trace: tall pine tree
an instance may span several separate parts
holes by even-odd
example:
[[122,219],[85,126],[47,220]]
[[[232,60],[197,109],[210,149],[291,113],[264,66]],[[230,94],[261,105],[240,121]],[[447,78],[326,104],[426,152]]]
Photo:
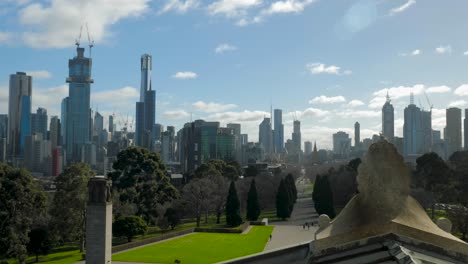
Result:
[[317,175],[316,180],[314,186],[312,198],[313,198],[316,211],[319,215],[324,214],[328,215],[332,220],[335,216],[333,201],[333,194],[328,179],[328,175],[322,175],[324,176]]
[[256,188],[255,180],[254,178],[251,182],[250,188],[248,193],[247,204],[247,214],[246,216],[247,220],[251,221],[255,221],[257,220],[259,216],[261,211],[258,199],[257,189]]
[[278,217],[284,220],[289,217],[291,212],[289,208],[290,203],[289,198],[288,191],[284,179],[281,179],[278,189],[276,197],[276,203],[277,217]]
[[242,222],[242,218],[240,214],[240,204],[235,185],[234,181],[231,181],[230,188],[229,186],[229,191],[226,203],[226,219],[227,225],[234,227],[235,226],[239,226]]
[[321,211],[319,207],[319,199],[320,193],[321,175],[319,174],[317,174],[314,184],[313,190],[312,197],[314,204],[314,205],[316,212],[317,212]]
[[293,199],[294,203],[296,202],[297,198],[297,189],[296,187],[294,178],[292,174],[288,174],[286,178],[288,181],[293,195]]

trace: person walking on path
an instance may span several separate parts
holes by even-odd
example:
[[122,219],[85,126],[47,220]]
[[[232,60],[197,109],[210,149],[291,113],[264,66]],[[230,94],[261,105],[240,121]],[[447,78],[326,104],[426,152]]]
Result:
[[309,223],[308,222],[307,225],[308,231],[310,227]]
[[272,235],[270,233],[270,242],[272,239]]

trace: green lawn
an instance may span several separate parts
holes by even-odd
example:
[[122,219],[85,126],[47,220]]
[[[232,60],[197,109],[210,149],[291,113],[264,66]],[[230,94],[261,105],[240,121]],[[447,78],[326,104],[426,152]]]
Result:
[[[54,253],[50,254],[46,256],[39,256],[39,263],[58,264],[72,264],[78,261],[82,260],[82,253],[79,252],[79,250],[72,250],[74,251],[69,251]],[[28,257],[26,263],[35,263],[35,257]],[[14,260],[10,260],[9,263],[18,263],[18,262]]]
[[154,263],[174,263],[174,260],[179,259],[183,263],[213,263],[248,255],[263,251],[266,244],[273,229],[273,226],[253,226],[251,230],[246,234],[199,233],[195,233],[176,239],[125,252],[119,254],[113,255],[112,260],[117,261],[128,261]]

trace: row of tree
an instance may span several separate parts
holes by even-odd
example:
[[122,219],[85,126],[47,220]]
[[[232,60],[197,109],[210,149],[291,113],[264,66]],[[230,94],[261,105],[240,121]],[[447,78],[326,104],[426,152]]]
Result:
[[277,216],[283,220],[290,217],[293,210],[294,205],[297,199],[297,191],[294,178],[292,174],[288,174],[284,179],[281,179],[276,196],[276,206]]

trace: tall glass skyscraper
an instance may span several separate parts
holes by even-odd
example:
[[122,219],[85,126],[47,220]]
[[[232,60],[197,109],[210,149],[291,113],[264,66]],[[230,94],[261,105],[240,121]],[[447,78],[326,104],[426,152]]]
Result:
[[69,85],[69,92],[66,123],[67,127],[66,132],[67,154],[68,159],[77,161],[81,160],[81,150],[84,145],[90,142],[90,85],[94,82],[91,77],[92,63],[92,59],[84,56],[84,48],[77,47],[77,56],[69,60],[69,76],[66,80]]
[[47,139],[47,127],[48,121],[47,110],[44,108],[39,107],[36,112],[31,114],[31,132],[34,133],[39,133],[42,135],[41,139]]
[[392,142],[394,137],[394,109],[389,96],[387,92],[387,94],[386,101],[382,108],[382,133],[385,138],[389,141]]
[[[30,122],[32,86],[32,77],[23,72],[18,72],[15,74],[10,75],[9,86],[8,124],[7,141],[8,146],[7,155],[11,158],[16,158],[20,156],[21,150],[21,145],[22,137],[26,136],[29,131],[22,131],[22,126],[26,127],[27,120],[21,120],[24,118],[28,118]],[[24,113],[22,112],[26,109],[28,112]],[[30,128],[30,123],[28,127]]]
[[273,137],[274,145],[274,149],[276,153],[280,153],[283,151],[284,147],[284,126],[282,122],[282,110],[280,109],[275,109],[274,112],[274,139]]
[[152,90],[151,81],[152,59],[151,55],[147,54],[143,54],[141,57],[141,78],[140,97],[140,101],[136,103],[136,116],[135,139],[135,145],[145,147],[151,149],[153,148],[153,144],[156,139],[154,130],[155,119],[156,91]]
[[145,101],[146,91],[150,91],[151,89],[151,81],[152,61],[152,56],[148,54],[143,54],[141,57],[141,77],[140,98],[140,102],[144,102]]

